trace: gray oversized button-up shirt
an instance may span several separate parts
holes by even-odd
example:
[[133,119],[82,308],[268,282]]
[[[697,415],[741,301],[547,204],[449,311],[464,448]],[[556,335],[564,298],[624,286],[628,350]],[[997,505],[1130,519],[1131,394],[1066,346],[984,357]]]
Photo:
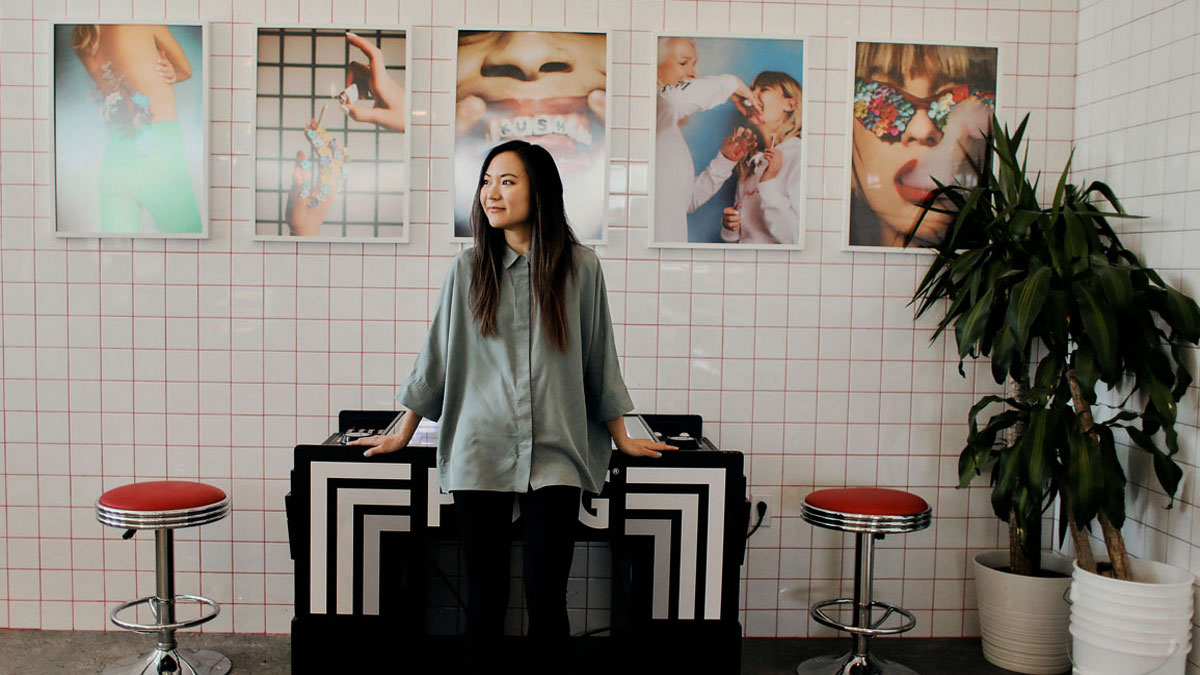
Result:
[[601,490],[612,451],[611,437],[605,423],[634,408],[619,369],[604,280],[599,260],[593,250],[579,245],[575,250],[576,274],[567,281],[566,308],[569,341],[564,353],[548,345],[532,298],[529,254],[520,255],[506,247],[497,316],[498,336],[483,337],[471,309],[470,285],[472,248],[458,253],[447,274],[423,348],[397,398],[406,408],[438,422],[438,470],[443,490],[488,490],[521,492],[549,485],[573,485],[597,494]]

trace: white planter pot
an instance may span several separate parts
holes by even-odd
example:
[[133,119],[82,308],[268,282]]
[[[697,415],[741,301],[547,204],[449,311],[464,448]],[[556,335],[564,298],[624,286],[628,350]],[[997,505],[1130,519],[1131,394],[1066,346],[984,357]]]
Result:
[[974,560],[977,600],[985,659],[993,664],[1012,671],[1034,675],[1056,675],[1070,671],[1068,624],[1070,608],[1064,597],[1071,582],[1072,561],[1059,553],[1042,552],[1041,565],[1043,569],[1061,573],[1062,577],[1028,577],[998,570],[1009,565],[1009,554],[1007,550],[979,553]]
[[1071,610],[1070,632],[1073,638],[1075,673],[1082,675],[1183,675],[1191,642],[1191,625],[1194,575],[1189,571],[1155,561],[1130,559],[1133,581],[1122,581],[1087,572],[1075,566],[1070,593],[1074,601]]

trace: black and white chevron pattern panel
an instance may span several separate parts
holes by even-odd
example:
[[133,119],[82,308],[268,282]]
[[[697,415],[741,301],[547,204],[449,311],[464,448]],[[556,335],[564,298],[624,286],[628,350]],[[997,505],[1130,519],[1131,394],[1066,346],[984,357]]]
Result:
[[[407,463],[381,463],[316,461],[310,464],[309,505],[309,614],[379,615],[379,591],[381,569],[381,539],[384,532],[410,532],[412,528],[412,480],[413,466]],[[356,602],[355,587],[362,589]]]
[[[428,540],[455,538],[452,495],[441,492],[432,448],[413,448],[382,458],[364,459],[339,446],[297,446],[289,521],[296,565],[296,598],[298,614],[316,617],[379,617],[394,609],[385,591],[406,563],[395,558],[422,552]],[[728,621],[737,614],[737,590],[744,539],[744,483],[740,453],[706,452],[669,455],[654,461],[616,456],[602,495],[585,496],[580,506],[578,540],[612,541],[613,553],[631,551],[633,605],[643,621]]]
[[647,537],[652,540],[651,619],[721,619],[722,605],[721,584],[724,574],[724,561],[726,498],[726,471],[722,468],[689,468],[654,466],[630,466],[625,473],[624,535],[631,537]]

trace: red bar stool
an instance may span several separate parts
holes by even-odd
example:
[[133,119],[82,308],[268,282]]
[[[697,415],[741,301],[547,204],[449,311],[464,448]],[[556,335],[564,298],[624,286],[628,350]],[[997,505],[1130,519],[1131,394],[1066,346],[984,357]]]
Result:
[[[796,669],[797,675],[917,675],[912,669],[869,656],[868,639],[878,635],[894,635],[909,631],[916,626],[916,619],[911,613],[899,607],[872,599],[873,563],[876,539],[882,539],[885,534],[916,532],[930,526],[932,511],[927,502],[919,496],[899,490],[865,487],[821,490],[808,494],[802,505],[801,515],[808,522],[818,527],[856,534],[854,597],[821,601],[810,606],[810,614],[814,620],[826,626],[851,633],[854,641],[849,655],[819,657],[802,662]],[[829,616],[825,610],[832,607],[850,607],[853,611],[853,623],[848,625]],[[903,618],[899,625],[883,627],[894,614]],[[884,610],[881,616],[874,618],[875,609]]]
[[[110,620],[119,627],[139,633],[158,635],[157,647],[153,652],[120,660],[105,669],[102,675],[224,675],[232,668],[229,659],[217,652],[205,650],[177,649],[175,631],[200,625],[215,618],[220,610],[218,603],[208,598],[190,595],[176,595],[174,591],[174,529],[202,525],[220,520],[230,512],[229,499],[223,490],[207,484],[185,481],[154,481],[129,484],[104,492],[96,502],[96,517],[102,524],[127,529],[124,538],[131,538],[138,529],[154,529],[156,545],[156,594],[121,604],[110,612]],[[212,611],[190,621],[175,621],[176,602],[200,603]],[[119,615],[126,610],[147,603],[156,621],[152,624],[140,624],[121,619]]]

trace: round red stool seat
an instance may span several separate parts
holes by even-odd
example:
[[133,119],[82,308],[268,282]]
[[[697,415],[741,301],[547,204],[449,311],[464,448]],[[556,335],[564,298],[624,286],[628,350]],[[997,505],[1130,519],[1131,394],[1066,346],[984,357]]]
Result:
[[150,529],[188,527],[200,525],[218,520],[226,516],[229,510],[229,500],[225,492],[217,487],[202,483],[189,481],[148,481],[121,486],[103,493],[96,502],[97,519],[107,525],[132,529]]
[[920,496],[900,490],[870,487],[853,487],[818,490],[808,494],[802,505],[802,517],[812,524],[830,529],[881,534],[910,532],[923,529],[930,524],[932,512],[928,503]]

